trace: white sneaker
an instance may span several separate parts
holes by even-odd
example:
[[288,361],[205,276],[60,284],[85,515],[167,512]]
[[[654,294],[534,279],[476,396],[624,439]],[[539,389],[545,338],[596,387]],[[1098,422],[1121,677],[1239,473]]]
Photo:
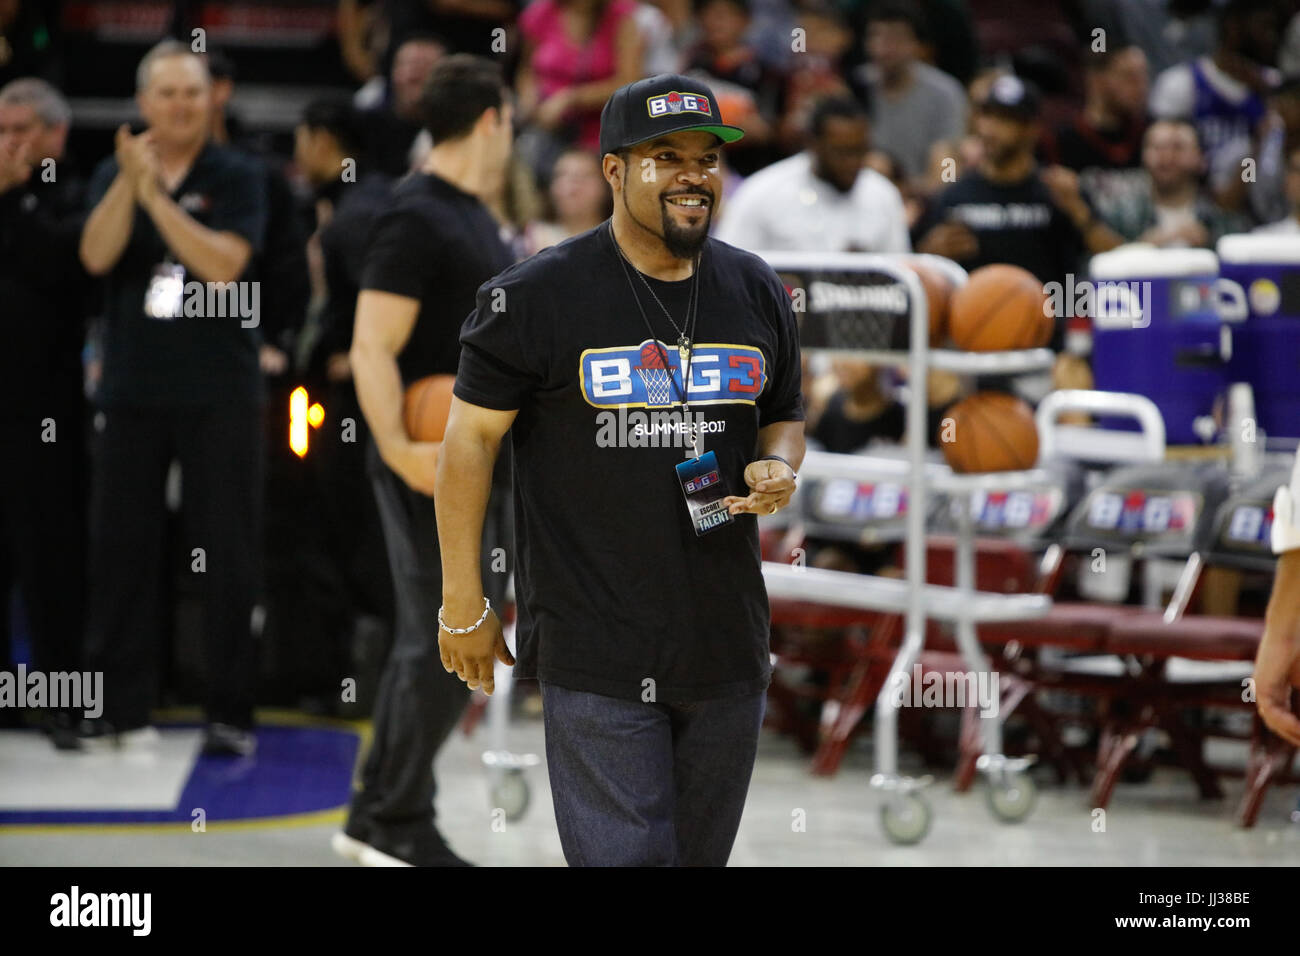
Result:
[[359,861],[360,865],[367,867],[413,867],[411,863],[383,852],[371,846],[362,844],[364,848],[361,853]]
[[341,857],[355,863],[360,863],[362,855],[369,847],[364,843],[349,836],[344,832],[340,830],[331,837],[331,846],[334,852]]

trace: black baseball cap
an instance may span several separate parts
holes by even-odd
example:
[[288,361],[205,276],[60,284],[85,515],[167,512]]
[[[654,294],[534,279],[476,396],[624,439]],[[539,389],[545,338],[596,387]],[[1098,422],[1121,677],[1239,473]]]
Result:
[[725,143],[735,142],[743,136],[743,129],[721,123],[716,99],[708,85],[683,75],[664,73],[623,86],[612,94],[602,110],[599,146],[602,155],[652,139],[663,134],[691,130],[701,130],[714,133]]
[[982,110],[1004,114],[1023,121],[1035,120],[1039,113],[1040,100],[1037,91],[1032,84],[1016,76],[1010,74],[999,76],[993,80],[986,95],[979,105]]

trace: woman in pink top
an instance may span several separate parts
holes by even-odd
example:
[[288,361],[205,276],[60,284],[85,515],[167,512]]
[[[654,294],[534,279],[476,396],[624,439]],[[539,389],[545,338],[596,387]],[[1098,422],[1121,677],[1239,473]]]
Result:
[[642,54],[640,34],[635,22],[636,0],[535,0],[520,14],[519,25],[524,41],[523,57],[517,81],[519,106],[523,119],[562,139],[575,140],[579,145],[592,149],[598,148],[600,111],[610,94],[617,88],[640,78]]

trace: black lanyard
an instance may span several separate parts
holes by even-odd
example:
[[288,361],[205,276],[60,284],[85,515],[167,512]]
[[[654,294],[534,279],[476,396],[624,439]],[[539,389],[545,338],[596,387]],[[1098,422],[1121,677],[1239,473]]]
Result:
[[665,314],[670,324],[678,334],[679,349],[685,353],[682,381],[680,387],[671,374],[671,365],[664,349],[656,335],[632,279],[629,263],[613,235],[612,221],[607,221],[607,233],[621,264],[631,292],[650,336],[668,373],[669,382],[677,392],[682,410],[687,413],[689,409],[686,393],[689,387],[691,363],[693,357],[695,329],[698,311],[698,280],[702,259],[702,253],[696,257],[692,277],[692,285],[688,296],[687,313],[684,327],[679,329],[673,321],[672,317],[642,275],[642,280]]

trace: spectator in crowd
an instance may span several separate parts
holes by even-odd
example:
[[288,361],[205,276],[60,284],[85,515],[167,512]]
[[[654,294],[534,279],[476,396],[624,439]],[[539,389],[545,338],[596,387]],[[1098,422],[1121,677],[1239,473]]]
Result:
[[250,625],[258,577],[260,505],[262,497],[262,387],[258,364],[258,288],[242,280],[262,247],[267,211],[264,173],[244,154],[211,143],[211,81],[204,60],[176,41],[163,41],[142,58],[137,75],[138,107],[149,128],[133,137],[125,125],[117,131],[117,149],[95,171],[87,197],[91,210],[81,236],[80,259],[89,273],[105,278],[104,376],[99,391],[92,509],[89,667],[104,673],[104,717],[88,729],[88,740],[116,744],[157,739],[149,724],[157,687],[162,575],[174,572],[163,559],[164,485],[171,460],[179,460],[183,482],[183,505],[190,541],[185,553],[202,596],[204,649],[208,667],[206,753],[245,756],[255,751],[252,707],[257,668]]
[[[1079,190],[1077,174],[1060,166],[1039,170],[1033,154],[1040,135],[1038,93],[1020,78],[1008,75],[995,78],[974,119],[981,153],[978,165],[934,197],[917,231],[919,251],[947,256],[970,270],[993,263],[1008,263],[1024,268],[1043,282],[1063,281],[1080,267],[1084,253],[1096,254],[1118,246],[1123,240],[1098,219]],[[1051,387],[1090,387],[1091,376],[1085,361],[1075,354],[1060,354],[1053,369],[1052,380],[1023,378],[1014,384],[1017,391],[1031,399],[1041,397]],[[1060,315],[1052,343],[1058,349],[1063,343],[1067,315]]]
[[1190,122],[1177,120],[1157,120],[1146,132],[1143,149],[1144,189],[1128,202],[1113,209],[1104,219],[1125,241],[1137,241],[1163,247],[1211,247],[1221,235],[1244,230],[1248,225],[1244,218],[1222,210],[1203,189],[1205,159],[1199,145],[1195,128]]
[[1277,4],[1271,0],[1230,0],[1218,11],[1218,42],[1213,54],[1171,67],[1158,75],[1152,89],[1150,108],[1154,119],[1187,119],[1194,124],[1209,167],[1210,185],[1218,201],[1232,209],[1243,207],[1246,193],[1241,164],[1243,158],[1257,156],[1258,135],[1266,112],[1266,98],[1269,88],[1277,83],[1278,74],[1270,65],[1275,62],[1281,24]]
[[[500,238],[498,224],[479,197],[497,194],[509,163],[512,113],[502,73],[493,61],[455,53],[437,64],[425,88],[421,109],[435,145],[420,170],[399,181],[371,230],[358,300],[350,359],[360,402],[372,434],[371,472],[395,584],[396,629],[375,709],[374,736],[344,830],[334,838],[334,849],[351,860],[382,865],[464,866],[434,825],[434,757],[457,723],[470,695],[467,687],[442,667],[438,643],[441,570],[434,501],[434,474],[442,443],[412,440],[402,420],[403,389],[427,375],[456,373],[460,353],[459,328],[473,310],[477,288],[512,263],[510,251]],[[503,575],[484,574],[494,597],[500,600]],[[490,561],[495,540],[482,549]]]
[[532,225],[526,236],[529,255],[595,227],[612,213],[612,196],[595,152],[574,148],[560,155],[552,172],[548,194],[549,214],[546,220]]
[[1285,175],[1285,194],[1289,207],[1289,215],[1275,222],[1257,227],[1254,231],[1259,234],[1278,235],[1295,235],[1300,233],[1300,144],[1294,144],[1288,154]]
[[364,84],[381,73],[381,63],[388,37],[388,24],[381,14],[381,4],[365,0],[338,0],[336,28],[339,40],[340,54],[345,66],[357,82]]
[[1143,49],[1152,75],[1157,75],[1169,68],[1210,54],[1214,51],[1216,34],[1216,0],[1084,0],[1080,9],[1081,17],[1077,22],[1083,29],[1080,35],[1090,35],[1092,30],[1103,29],[1107,42],[1121,45],[1132,42]]
[[[643,5],[651,7],[659,13],[668,32],[668,41],[678,56],[688,50],[697,42],[699,29],[698,23],[694,14],[693,0],[644,0]],[[654,41],[647,37],[647,44],[652,46]],[[775,0],[783,4],[786,0]],[[648,75],[655,75],[648,70]]]
[[1117,46],[1113,43],[1104,50],[1095,52],[1088,46],[1083,53],[1085,99],[1083,109],[1045,138],[1042,151],[1045,161],[1077,172],[1081,190],[1099,216],[1107,220],[1145,191],[1146,179],[1141,170],[1143,135],[1147,126],[1148,79],[1145,53],[1136,45]]
[[262,343],[259,353],[260,368],[268,375],[277,376],[287,372],[292,344],[304,324],[310,293],[310,286],[305,248],[307,238],[300,220],[297,201],[285,173],[283,160],[263,148],[229,109],[235,90],[236,69],[231,59],[218,51],[208,51],[207,62],[212,81],[212,143],[240,150],[264,170],[267,201],[267,219],[263,246],[254,263],[254,278],[261,283],[263,320],[261,325]]
[[720,85],[729,84],[747,91],[753,106],[742,115],[726,115],[727,122],[742,126],[746,131],[745,138],[728,151],[728,163],[746,176],[781,157],[771,146],[783,107],[784,77],[780,72],[762,61],[757,51],[746,39],[751,24],[749,0],[699,0],[695,5],[701,30],[700,39],[686,54],[686,69],[709,74],[711,87],[722,97]]
[[486,57],[506,51],[499,43],[494,46],[495,30],[507,31],[511,28],[523,4],[522,0],[419,0],[415,2],[395,2],[388,0],[388,6],[402,12],[390,14],[394,38],[399,42],[406,36],[415,33],[430,33],[441,38],[448,52],[464,52]]
[[853,98],[841,97],[822,100],[811,115],[809,149],[758,172],[743,183],[729,202],[716,232],[719,239],[750,250],[786,250],[882,252],[909,252],[910,248],[904,205],[898,189],[878,172],[864,165],[870,149],[869,122],[864,110]]
[[838,386],[810,435],[825,451],[845,454],[859,452],[876,441],[901,442],[904,436],[905,414],[902,405],[884,393],[878,368],[866,361],[836,357],[831,364]]
[[516,153],[512,155],[508,168],[491,193],[480,197],[499,225],[501,239],[510,249],[513,257],[517,262],[531,254],[528,248],[528,235],[532,226],[541,220],[544,210],[544,200],[532,170],[524,159]]
[[1285,192],[1286,159],[1294,147],[1300,145],[1300,72],[1285,77],[1269,98],[1269,112],[1263,124],[1255,182],[1248,186],[1250,212],[1258,222],[1269,223],[1288,216],[1289,206]]
[[[298,663],[290,677],[299,696],[325,703],[327,688],[335,705],[340,680],[347,672],[349,638],[356,633],[379,633],[392,621],[392,585],[377,509],[366,473],[366,450],[369,432],[357,398],[349,357],[355,309],[371,225],[387,199],[393,181],[364,162],[361,130],[355,109],[344,99],[325,98],[309,103],[295,132],[294,164],[310,185],[316,205],[318,227],[312,241],[319,254],[324,293],[313,332],[308,338],[310,379],[324,382],[324,408],[337,433],[332,439],[317,442],[306,460],[313,477],[300,492],[312,497],[313,520],[303,529],[295,555],[312,566],[296,577],[303,588],[288,599],[284,632],[289,656]],[[351,421],[351,440],[344,440],[344,423]]]
[[516,82],[521,121],[534,126],[518,145],[538,174],[551,167],[564,145],[575,144],[594,150],[598,147],[600,112],[609,95],[619,87],[640,78],[644,45],[636,20],[635,0],[535,0],[521,14],[518,25],[523,41],[522,59]]
[[[48,673],[80,671],[82,656],[86,546],[85,511],[87,468],[84,440],[85,420],[81,354],[88,281],[76,255],[85,212],[83,184],[63,163],[71,113],[61,94],[42,79],[21,78],[0,86],[0,297],[4,345],[0,352],[0,531],[0,594],[19,593],[29,629],[33,669]],[[45,727],[60,750],[77,747],[73,712],[53,711],[45,715]],[[9,662],[9,613],[0,613],[0,667]],[[20,713],[12,708],[0,708],[0,718]]]
[[1033,156],[1039,133],[1037,91],[1015,76],[1002,76],[994,80],[975,118],[975,129],[981,145],[980,164],[937,195],[917,231],[919,251],[945,255],[970,270],[990,263],[1010,263],[1026,269],[1045,282],[1058,281],[1075,269],[1084,253],[1099,253],[1120,244],[1121,240],[1097,218],[1078,188],[1077,175],[1058,166],[1040,171]]
[[861,96],[861,91],[853,88],[848,81],[847,63],[853,42],[853,35],[843,15],[827,0],[808,0],[800,6],[797,15],[797,32],[791,42],[796,51],[789,61],[783,100],[784,108],[777,132],[777,143],[785,153],[794,153],[802,146],[813,110],[819,100],[829,96]]
[[672,23],[660,9],[651,3],[638,2],[634,16],[642,43],[642,74],[648,76],[681,71],[683,47],[678,45]]
[[387,87],[380,96],[366,95],[368,87],[359,92],[356,105],[361,108],[367,155],[379,170],[393,177],[401,176],[411,169],[428,147],[428,142],[417,146],[416,141],[421,131],[422,118],[419,114],[421,92],[433,67],[446,53],[445,44],[435,36],[420,34],[405,39],[395,52]]
[[898,189],[904,202],[906,224],[909,232],[920,218],[925,208],[925,198],[907,181],[901,164],[895,156],[883,150],[873,149],[868,153],[865,165],[879,173]]
[[982,154],[982,146],[974,128],[980,106],[987,98],[992,85],[1000,76],[1011,75],[1003,66],[995,66],[980,71],[967,85],[967,126],[955,139],[936,140],[931,149],[927,174],[919,181],[913,180],[913,187],[917,195],[927,200],[935,194],[961,178],[967,171],[978,167]]
[[931,148],[936,141],[960,137],[967,124],[966,92],[954,78],[919,59],[923,34],[920,14],[914,6],[901,0],[884,0],[872,6],[868,23],[867,46],[871,61],[864,68],[872,121],[873,137],[877,145],[898,158],[908,180],[923,176],[928,167]]

